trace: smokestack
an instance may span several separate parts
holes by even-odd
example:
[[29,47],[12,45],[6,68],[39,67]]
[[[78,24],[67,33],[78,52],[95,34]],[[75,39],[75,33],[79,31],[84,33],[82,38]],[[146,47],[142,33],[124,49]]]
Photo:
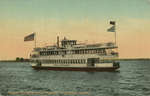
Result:
[[57,36],[57,48],[59,48],[59,36]]

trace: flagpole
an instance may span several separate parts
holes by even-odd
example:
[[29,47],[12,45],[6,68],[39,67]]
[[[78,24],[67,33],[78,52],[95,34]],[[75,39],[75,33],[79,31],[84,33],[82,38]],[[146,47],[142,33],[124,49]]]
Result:
[[117,45],[116,38],[116,25],[114,25],[115,29],[114,31],[115,37],[115,45]]
[[34,32],[35,36],[34,43],[36,49],[36,32]]
[[113,41],[116,46],[117,46],[117,41],[116,36],[117,38],[116,33],[116,25],[115,21],[110,21],[110,23],[112,26],[108,29],[106,30],[109,32],[114,32],[114,40]]

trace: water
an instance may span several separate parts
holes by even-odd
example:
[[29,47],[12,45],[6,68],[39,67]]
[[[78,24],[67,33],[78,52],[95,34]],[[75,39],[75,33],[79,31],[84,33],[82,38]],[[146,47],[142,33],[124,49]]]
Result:
[[[28,63],[5,62],[1,62],[0,65],[0,96],[150,96],[150,61],[121,61],[120,63],[121,69],[120,67],[120,72],[82,72],[60,71],[51,71],[45,70],[37,71],[32,69]],[[49,95],[28,94],[22,95],[24,94],[14,94],[16,95],[10,94],[14,92],[57,92],[57,94]],[[69,95],[61,93],[59,92],[86,92],[89,94],[69,94]]]

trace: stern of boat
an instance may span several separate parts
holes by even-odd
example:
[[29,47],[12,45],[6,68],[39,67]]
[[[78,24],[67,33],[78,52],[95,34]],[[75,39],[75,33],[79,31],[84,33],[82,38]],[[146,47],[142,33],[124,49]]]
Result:
[[120,63],[118,62],[113,62],[113,67],[118,68],[116,69],[120,68]]

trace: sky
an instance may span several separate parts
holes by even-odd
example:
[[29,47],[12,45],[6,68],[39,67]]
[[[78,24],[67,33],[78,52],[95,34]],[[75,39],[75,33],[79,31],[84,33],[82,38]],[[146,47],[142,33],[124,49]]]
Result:
[[5,60],[14,59],[17,57],[21,57],[28,58],[31,51],[34,46],[34,42],[23,42],[25,36],[31,34],[32,32],[36,32],[37,46],[43,46],[52,45],[56,43],[56,37],[59,36],[62,40],[64,36],[70,39],[76,39],[80,42],[94,43],[109,42],[114,41],[114,33],[110,32],[107,32],[107,29],[111,27],[109,23],[110,20],[116,21],[116,28],[118,49],[120,58],[150,58],[150,36],[150,11],[149,13],[150,7],[150,0],[0,0],[0,56],[0,60]]

